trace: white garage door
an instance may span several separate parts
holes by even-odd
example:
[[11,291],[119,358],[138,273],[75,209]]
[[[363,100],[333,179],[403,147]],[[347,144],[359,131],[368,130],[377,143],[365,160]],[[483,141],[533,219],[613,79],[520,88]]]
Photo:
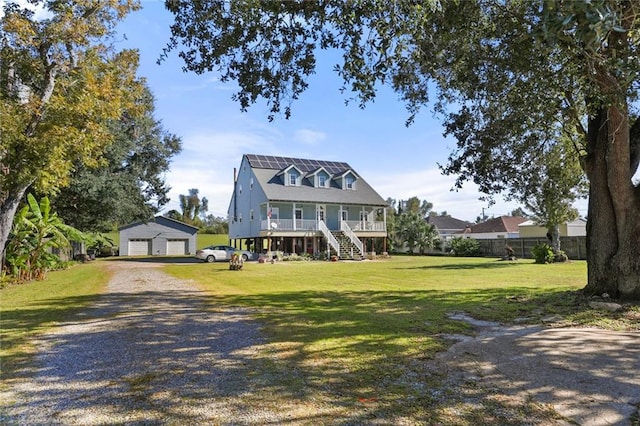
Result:
[[128,253],[130,256],[143,255],[151,255],[151,240],[145,239],[131,239],[128,243]]
[[167,255],[183,255],[187,254],[187,240],[177,239],[173,240],[169,239],[167,242]]

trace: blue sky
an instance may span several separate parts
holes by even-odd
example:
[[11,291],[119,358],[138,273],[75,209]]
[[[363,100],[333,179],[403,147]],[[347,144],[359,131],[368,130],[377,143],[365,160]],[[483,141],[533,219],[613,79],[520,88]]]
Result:
[[[362,110],[355,104],[344,105],[347,95],[339,92],[341,81],[332,71],[333,61],[319,62],[317,72],[310,81],[310,87],[292,107],[293,113],[291,119],[278,118],[272,122],[267,121],[268,110],[263,102],[256,104],[246,113],[241,113],[239,104],[230,100],[236,86],[232,83],[220,83],[215,74],[201,75],[182,72],[182,62],[175,51],[159,66],[156,62],[169,38],[172,15],[164,9],[163,1],[142,0],[142,10],[132,13],[119,27],[120,38],[116,48],[136,48],[141,52],[139,75],[145,77],[156,99],[156,116],[166,130],[182,138],[184,151],[174,158],[166,180],[171,189],[169,195],[172,201],[162,210],[178,209],[178,195],[187,193],[190,188],[199,188],[200,196],[209,199],[209,213],[225,217],[232,191],[234,167],[239,167],[243,154],[250,153],[347,162],[359,174],[372,185],[383,198],[407,199],[413,196],[432,202],[436,212],[446,211],[456,218],[472,221],[483,213],[498,216],[509,213],[519,205],[497,198],[493,207],[478,199],[481,195],[473,184],[467,183],[461,191],[452,191],[455,176],[442,176],[436,164],[444,164],[456,141],[443,139],[441,124],[433,118],[427,106],[408,129],[404,124],[407,116],[404,106],[390,90],[381,90],[375,101]],[[586,201],[582,201],[578,207],[582,216],[586,214]]]

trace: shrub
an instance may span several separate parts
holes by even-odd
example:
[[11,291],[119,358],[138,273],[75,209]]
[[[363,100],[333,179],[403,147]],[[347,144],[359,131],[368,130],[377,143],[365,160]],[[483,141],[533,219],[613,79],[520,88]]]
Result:
[[310,260],[310,255],[306,254],[299,255],[295,253],[293,253],[282,257],[283,262],[284,261],[305,261]]
[[480,245],[478,241],[472,238],[468,238],[456,237],[451,242],[451,250],[455,256],[475,256],[479,254],[480,250]]
[[564,251],[560,250],[561,251],[556,252],[554,256],[554,262],[560,262],[558,263],[566,262],[569,260],[568,257]]
[[536,263],[542,264],[553,263],[555,258],[555,254],[552,247],[547,244],[539,244],[533,247],[532,254],[534,258]]

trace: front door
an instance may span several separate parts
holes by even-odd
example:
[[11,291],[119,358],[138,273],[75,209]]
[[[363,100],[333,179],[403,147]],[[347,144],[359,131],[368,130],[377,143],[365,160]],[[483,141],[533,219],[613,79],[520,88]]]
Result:
[[294,230],[304,229],[303,228],[303,212],[302,208],[295,208],[295,222],[294,226],[295,226]]
[[325,221],[325,213],[326,207],[323,205],[318,205],[317,208],[316,212],[317,214],[317,220],[320,221]]

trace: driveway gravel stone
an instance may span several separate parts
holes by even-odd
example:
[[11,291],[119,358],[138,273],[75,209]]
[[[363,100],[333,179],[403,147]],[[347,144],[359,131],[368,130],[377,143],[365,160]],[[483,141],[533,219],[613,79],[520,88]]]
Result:
[[38,340],[39,353],[32,367],[21,373],[24,377],[2,396],[14,402],[6,411],[4,422],[11,424],[173,424],[222,423],[231,416],[235,424],[259,422],[261,417],[270,413],[246,411],[242,403],[243,397],[251,392],[249,380],[254,353],[261,340],[259,326],[245,311],[229,309],[214,310],[204,295],[188,283],[171,278],[152,265],[139,263],[133,268],[131,262],[111,265],[116,271],[106,293],[98,303],[73,322],[62,324]]

